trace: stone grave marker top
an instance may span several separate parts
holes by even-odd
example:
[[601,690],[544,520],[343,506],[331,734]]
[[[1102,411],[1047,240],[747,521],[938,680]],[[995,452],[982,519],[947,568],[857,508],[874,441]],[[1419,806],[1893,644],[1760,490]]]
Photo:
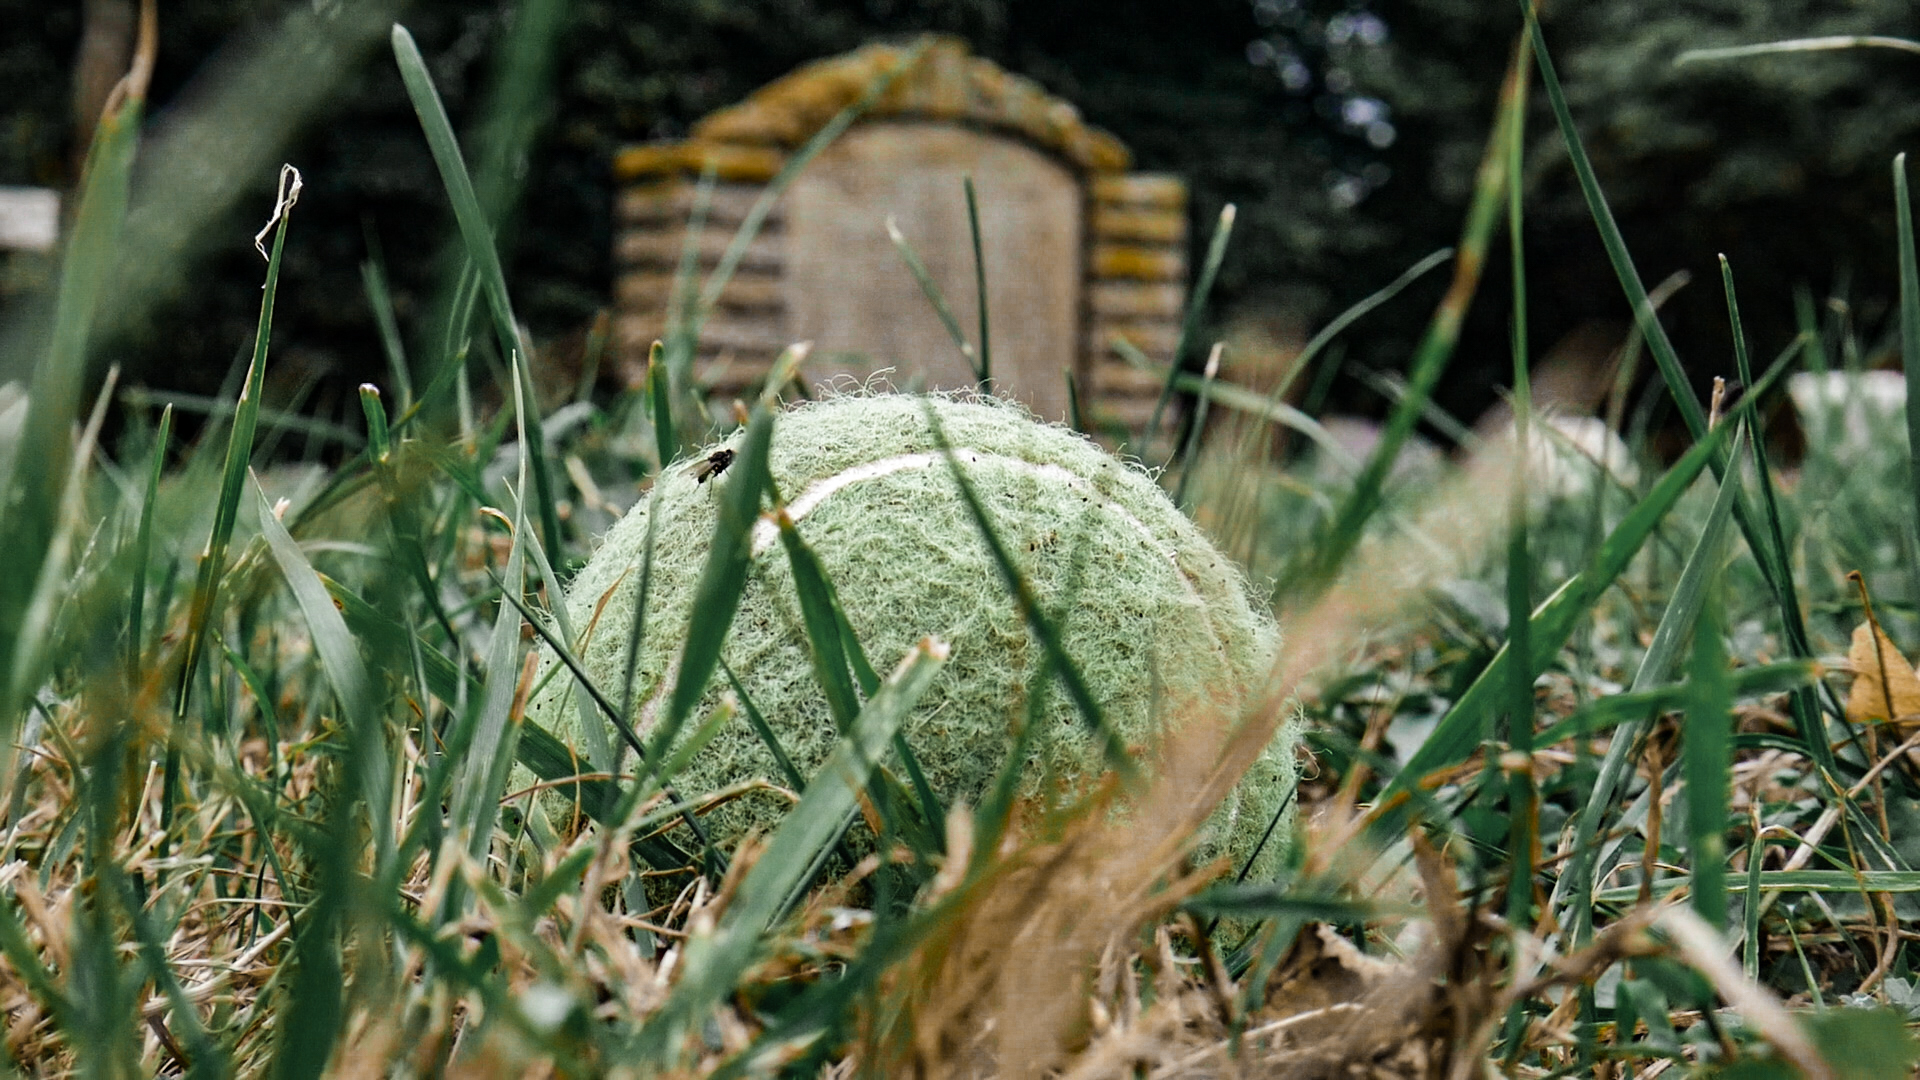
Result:
[[[1186,298],[1186,191],[1175,177],[1129,172],[1130,154],[1114,137],[1082,122],[1075,107],[944,37],[925,42],[916,63],[912,46],[876,45],[808,65],[698,123],[687,140],[628,147],[614,161],[620,183],[616,341],[630,380],[643,377],[647,346],[665,334],[676,269],[691,250],[704,279],[788,157],[889,73],[893,79],[857,122],[802,168],[764,223],[702,328],[695,378],[718,400],[752,391],[780,350],[795,340],[814,342],[806,376],[817,385],[889,369],[893,385],[971,386],[974,375],[887,235],[889,217],[916,249],[970,340],[978,336],[977,288],[962,177],[972,176],[978,193],[995,390],[1018,398],[1047,420],[1067,417],[1071,375],[1087,426],[1139,431],[1160,391],[1160,377],[1130,366],[1111,344],[1120,335],[1162,365],[1171,359]],[[701,175],[714,175],[704,227],[690,239],[687,233]]]

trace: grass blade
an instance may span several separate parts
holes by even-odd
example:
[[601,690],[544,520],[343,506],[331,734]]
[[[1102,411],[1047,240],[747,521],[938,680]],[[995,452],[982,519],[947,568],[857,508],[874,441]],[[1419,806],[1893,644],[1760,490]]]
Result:
[[[591,701],[612,724],[629,746],[645,762],[649,758],[636,733],[593,682],[590,675],[561,637],[554,634],[525,602],[511,592],[503,589],[502,596],[517,609],[528,625],[570,673],[584,694],[581,701],[579,722],[585,730],[594,731],[599,725],[586,702]],[[653,771],[650,782],[665,792],[690,829],[703,845],[711,847],[704,830],[671,786],[671,778],[679,769],[673,762],[686,760],[684,748],[676,751],[676,757]],[[587,735],[590,742],[597,737],[604,746],[605,734]],[[609,767],[589,762],[602,772],[612,771]],[[573,768],[576,773],[578,763],[574,761]]]
[[[82,509],[85,487],[83,482],[118,375],[118,366],[111,368],[77,445],[67,459],[69,474],[56,489],[62,492],[55,530],[51,533],[16,627],[11,656],[0,656],[0,693],[7,687],[17,688],[23,705],[35,687],[43,686],[61,643],[54,640],[58,617],[71,591],[75,541],[85,528]],[[0,742],[0,777],[13,771],[17,735]],[[16,713],[16,702],[0,699],[8,717]],[[106,722],[113,739],[118,739],[119,720]],[[30,713],[28,728],[35,727]],[[42,706],[40,716],[47,716]]]
[[[972,177],[963,175],[963,187],[966,199],[974,259],[976,292],[978,315],[978,356],[979,391],[984,394],[992,392],[992,358],[990,342],[988,296],[982,239],[976,193]],[[1074,393],[1070,376],[1069,381],[1069,395]]]
[[[469,852],[478,859],[488,846],[506,776],[504,765],[515,759],[516,733],[525,717],[516,715],[516,678],[521,672],[520,614],[517,607],[503,597],[487,645],[484,689],[477,714],[462,723],[472,725],[470,751],[462,764],[456,808],[455,826],[463,831]],[[501,590],[516,593],[525,586],[525,499],[517,500],[512,542]]]
[[[800,603],[816,680],[820,683],[842,733],[848,731],[861,706],[855,684],[857,678],[862,692],[871,695],[879,685],[855,637],[837,595],[816,553],[804,542],[790,516],[783,509],[776,514],[782,544],[787,553]],[[908,774],[923,821],[891,821],[895,830],[921,853],[939,852],[945,844],[940,831],[946,812],[903,734],[895,734],[893,746]],[[890,798],[875,798],[882,808],[893,805]],[[883,784],[890,778],[883,769],[876,779]]]
[[[467,256],[477,274],[480,291],[491,314],[500,352],[522,384],[530,390],[533,384],[526,353],[508,295],[488,216],[482,210],[459,146],[424,61],[408,30],[396,23],[391,32],[392,47],[405,88],[419,120],[453,210]],[[515,393],[516,408],[520,414],[522,440],[527,452],[543,540],[548,550],[561,550],[564,541],[539,418],[527,411],[536,407],[529,394]]]
[[[1570,160],[1609,259],[1633,311],[1636,324],[1693,439],[1703,439],[1708,421],[1683,367],[1659,320],[1605,199],[1577,131],[1530,0],[1520,0],[1544,89],[1570,155]],[[1771,544],[1771,537],[1762,532],[1743,498],[1737,496],[1733,514],[1781,610],[1788,646],[1795,656],[1811,659],[1814,655],[1794,586],[1788,552]],[[1831,771],[1835,765],[1818,704],[1810,690],[1793,697],[1794,716],[1801,736],[1817,764]],[[1711,463],[1717,479],[1724,479],[1727,461],[1718,459]]]
[[1743,903],[1742,969],[1747,979],[1757,982],[1760,976],[1760,952],[1759,932],[1762,910],[1758,899],[1765,848],[1764,828],[1756,813],[1750,819],[1753,834],[1747,849],[1747,867],[1745,897]]
[[1100,741],[1107,765],[1127,783],[1137,782],[1141,775],[1117,730],[1110,724],[1072,659],[1067,655],[1055,626],[1039,603],[1033,589],[1011,556],[962,467],[931,405],[924,411],[935,443],[944,456],[965,505],[1032,634],[1040,643],[1048,664],[1052,666],[1089,729]]
[[1224,343],[1216,343],[1212,348],[1200,379],[1200,390],[1197,394],[1195,408],[1184,443],[1178,454],[1181,472],[1173,497],[1176,505],[1187,508],[1186,493],[1190,479],[1193,474],[1199,441],[1205,426],[1208,408],[1213,398],[1208,392],[1216,380],[1224,351]]
[[483,110],[482,126],[475,141],[479,148],[475,187],[479,204],[494,230],[504,230],[512,207],[518,204],[529,172],[527,160],[542,127],[552,115],[552,77],[559,40],[565,28],[571,4],[568,0],[530,0],[515,6],[511,32],[502,39],[496,68]]
[[598,384],[603,361],[612,336],[612,323],[610,310],[602,307],[590,326],[583,347],[582,363],[573,398],[576,403],[591,403],[594,390]]
[[829,707],[842,734],[849,730],[860,709],[860,703],[849,667],[830,584],[816,554],[802,540],[791,517],[783,507],[776,515],[780,538],[793,573],[815,677],[827,698]]
[[[1782,571],[1779,593],[1781,605],[1799,611],[1798,590],[1791,573],[1791,565],[1786,556],[1788,549],[1764,430],[1760,425],[1761,413],[1757,411],[1746,420],[1752,435],[1751,442],[1767,531],[1766,538]],[[1748,348],[1729,262],[1723,254],[1719,258],[1727,303],[1738,378],[1743,386],[1752,386],[1753,378]],[[1805,347],[1814,339],[1804,333],[1788,346],[1789,350]],[[1735,484],[1736,498],[1741,498],[1740,485]],[[1734,453],[1729,460],[1737,463],[1739,455]]]
[[[48,349],[32,373],[24,415],[7,471],[0,474],[0,542],[4,542],[9,558],[0,561],[0,659],[17,655],[23,617],[34,596],[49,547],[53,544],[72,453],[72,429],[78,417],[92,331],[119,256],[117,245],[127,213],[132,163],[138,142],[145,95],[157,45],[156,14],[150,6],[142,11],[139,45],[134,68],[120,84],[99,121],[87,157],[79,200],[56,291]],[[11,684],[9,672],[0,669],[0,736],[8,732],[32,688]]]
[[177,721],[184,718],[225,573],[226,554],[236,522],[258,422],[274,306],[290,215],[303,185],[299,173],[288,165],[282,171],[274,215],[277,225],[268,264],[251,363],[235,411],[221,477],[221,487],[214,522],[200,560],[190,610],[183,660],[176,690],[174,715]]
[[1181,374],[1177,384],[1181,391],[1300,433],[1335,461],[1355,474],[1360,472],[1363,464],[1353,457],[1345,446],[1310,415],[1284,402],[1274,401],[1237,384],[1214,380],[1210,382],[1191,374]]
[[322,1075],[344,1025],[346,980],[341,945],[352,870],[346,837],[355,832],[350,800],[334,791],[327,829],[321,830],[309,852],[321,884],[297,928],[286,1003],[278,1008],[278,1045],[272,1072],[276,1080],[317,1080]]
[[[375,654],[396,654],[411,653],[413,636],[407,628],[379,610],[347,586],[319,572],[320,580],[354,636],[364,641]],[[459,684],[463,676],[457,664],[434,646],[421,641],[420,657],[426,680],[426,689],[448,705],[453,706],[459,698]]]
[[664,347],[657,339],[650,347],[646,375],[646,395],[655,436],[659,470],[663,470],[679,456],[679,444],[674,419],[673,406],[668,369],[663,359]]
[[924,262],[900,229],[894,217],[890,214],[884,222],[887,232],[898,253],[968,365],[973,369],[977,383],[985,383],[987,376],[981,367],[975,347],[968,341],[941,289],[933,279]]
[[254,666],[248,663],[245,657],[226,645],[225,640],[216,638],[223,656],[254,698],[259,712],[260,726],[267,740],[266,747],[268,752],[267,775],[277,782],[282,780],[280,753],[281,727],[273,689]]
[[[1796,892],[1854,894],[1867,893],[1907,894],[1920,893],[1920,871],[1875,870],[1775,871],[1764,870],[1758,875],[1760,891],[1765,892]],[[1655,898],[1664,898],[1691,885],[1692,878],[1686,874],[1654,880],[1652,887]],[[1594,896],[1597,902],[1608,904],[1633,903],[1640,888],[1636,885],[1604,890]],[[1732,895],[1744,894],[1749,886],[1750,876],[1736,876],[1726,881],[1725,890]]]
[[394,310],[383,262],[378,250],[377,239],[369,232],[369,257],[361,263],[362,282],[381,342],[393,384],[399,393],[402,413],[410,408],[413,401],[413,386],[403,341]]
[[751,554],[751,531],[758,514],[762,494],[771,482],[768,461],[775,416],[763,400],[754,410],[720,505],[711,551],[696,588],[675,682],[648,753],[649,765],[664,760],[680,729],[704,694],[717,668],[722,647],[747,584]]
[[1726,832],[1732,764],[1732,731],[1730,675],[1722,627],[1724,602],[1720,585],[1723,549],[1718,541],[1704,551],[1707,579],[1694,632],[1682,750],[1682,766],[1686,787],[1692,902],[1697,914],[1718,932],[1725,932],[1727,916]]
[[649,499],[647,531],[633,618],[629,634],[622,679],[621,715],[630,723],[634,713],[634,693],[640,648],[644,638],[652,581],[660,512],[660,482],[657,476]]
[[529,547],[529,555],[548,598],[547,617],[555,625],[549,630],[545,620],[526,607],[519,597],[503,589],[502,595],[521,609],[523,618],[563,660],[573,675],[578,693],[569,692],[590,761],[596,771],[617,772],[617,759],[603,725],[595,721],[591,701],[598,705],[635,750],[639,749],[638,741],[626,727],[626,718],[612,710],[612,706],[575,659],[570,643],[578,642],[564,598],[565,594],[543,546],[533,537]]
[[1169,373],[1143,437],[1143,448],[1152,444],[1159,434],[1165,410],[1175,391],[1175,378],[1182,370],[1183,359],[1192,340],[1197,336],[1207,300],[1221,264],[1235,223],[1237,211],[1235,204],[1229,203],[1221,208],[1201,270],[1188,304],[1174,351],[1168,362]]
[[4,956],[32,996],[55,1020],[63,1029],[74,1030],[78,1023],[78,1010],[62,991],[52,973],[45,966],[23,927],[17,911],[18,902],[12,895],[0,895],[0,956]]
[[[1707,439],[1695,445],[1656,483],[1645,499],[1634,507],[1604,542],[1591,565],[1561,586],[1535,609],[1530,626],[1534,667],[1541,668],[1552,661],[1588,608],[1620,575],[1663,518],[1715,456],[1720,453],[1733,425],[1728,422],[1710,432]],[[1497,695],[1507,692],[1511,654],[1504,645],[1383,791],[1376,821],[1383,830],[1396,834],[1403,807],[1389,797],[1417,783],[1433,771],[1465,760],[1478,744],[1487,711],[1495,707]],[[1746,396],[1727,419],[1748,413],[1759,393]],[[1755,390],[1764,392],[1785,368],[1778,362]]]
[[1794,288],[1794,302],[1796,325],[1801,334],[1808,338],[1807,357],[1809,370],[1822,375],[1831,369],[1825,341],[1816,316],[1813,296],[1803,282]]
[[1920,54],[1920,41],[1881,35],[1829,35],[1820,37],[1791,39],[1726,47],[1689,49],[1677,55],[1673,61],[1676,66],[1691,63],[1720,61],[1783,53],[1878,48]]
[[739,699],[750,725],[769,751],[783,775],[796,792],[804,792],[806,785],[806,780],[787,754],[780,741],[746,689],[722,658],[720,668]]
[[1707,417],[1664,330],[1659,323],[1624,240],[1599,187],[1598,181],[1573,122],[1555,67],[1529,0],[1520,1],[1547,97],[1570,154],[1576,177],[1586,198],[1605,249],[1628,300],[1637,325],[1656,362],[1689,431],[1697,441],[1707,429]]
[[170,406],[163,409],[154,437],[154,446],[131,559],[132,575],[127,625],[125,630],[128,668],[130,678],[140,670],[145,653],[145,595],[152,554],[153,522],[159,488],[171,435],[173,411]]
[[[411,487],[403,482],[403,474],[392,452],[391,433],[377,386],[362,384],[360,396],[369,434],[368,456],[384,498],[388,532],[396,559],[411,577],[433,618],[451,643],[460,639],[442,600],[440,582],[434,574],[422,530],[421,509]],[[476,506],[486,501],[477,481],[468,482],[459,467],[442,460],[441,468]],[[415,635],[409,631],[402,631],[400,656],[412,649]]]
[[312,637],[312,644],[344,714],[351,750],[349,771],[357,777],[374,839],[375,867],[383,873],[393,852],[393,818],[389,802],[391,779],[383,717],[358,644],[317,573],[270,506],[255,480],[260,526],[272,554],[295,597]]
[[188,998],[170,963],[159,935],[118,865],[103,867],[102,884],[108,886],[126,919],[143,966],[152,982],[159,987],[169,1003],[175,1027],[184,1029],[188,1060],[187,1076],[212,1080],[231,1075],[230,1063],[213,1042],[201,1020],[196,1007]]
[[1909,458],[1915,500],[1916,528],[1920,528],[1920,266],[1916,262],[1915,238],[1906,167],[1906,155],[1902,153],[1894,158],[1893,172],[1896,203],[1896,241],[1898,248],[1900,303],[1900,348],[1907,389],[1906,419],[1909,436]]
[[1314,359],[1348,327],[1368,313],[1389,301],[1427,273],[1453,257],[1454,248],[1444,247],[1431,253],[1411,266],[1387,285],[1352,305],[1332,320],[1309,340],[1292,362],[1269,396],[1269,404],[1279,404],[1292,384]]
[[868,702],[795,808],[787,814],[746,876],[715,932],[687,942],[682,976],[669,999],[641,1030],[627,1056],[637,1061],[665,1067],[677,1058],[684,1040],[730,992],[754,958],[769,927],[811,877],[817,858],[834,845],[884,751],[945,662],[948,649],[928,638],[918,645]]
[[391,445],[387,418],[378,387],[371,383],[362,383],[359,388],[359,396],[368,428],[368,451],[377,467],[390,464]]
[[[569,781],[562,790],[568,797],[577,800],[582,811],[595,821],[610,826],[619,825],[615,811],[621,801],[621,791],[614,781],[603,779],[580,779],[583,763],[571,747],[531,720],[523,720],[515,758],[542,781]],[[686,865],[688,858],[682,857],[663,866],[655,864],[659,869],[671,869]]]
[[[1649,693],[1669,676],[1707,601],[1709,579],[1717,570],[1717,552],[1723,550],[1725,530],[1736,498],[1736,484],[1723,482],[1701,533],[1690,553],[1627,694]],[[1569,921],[1572,941],[1581,946],[1590,939],[1593,927],[1591,890],[1608,858],[1593,844],[1632,765],[1629,759],[1650,714],[1645,712],[1615,732],[1576,824],[1575,857],[1555,887],[1555,902],[1565,896],[1572,909]]]
[[[257,437],[263,451],[272,436],[285,433],[296,433],[310,440],[330,442],[356,449],[363,448],[364,436],[342,425],[284,410],[260,407],[257,416],[264,430]],[[237,411],[237,403],[221,398],[175,391],[160,392],[140,387],[128,387],[120,392],[119,400],[128,406],[174,408],[184,413],[201,415],[220,420],[230,419]]]
[[1393,410],[1377,446],[1300,574],[1289,583],[1313,595],[1330,584],[1360,539],[1364,529],[1379,506],[1385,481],[1453,354],[1464,317],[1477,288],[1493,232],[1498,225],[1502,191],[1507,173],[1504,157],[1511,129],[1522,124],[1520,50],[1516,45],[1515,59],[1509,66],[1501,95],[1501,102],[1475,182],[1474,192],[1458,248],[1454,277],[1411,360],[1407,391]]
[[[1530,382],[1522,191],[1527,87],[1525,38],[1515,67],[1520,76],[1515,89],[1514,119],[1509,126],[1506,182],[1512,290],[1513,439],[1516,450],[1509,504],[1507,582],[1510,670],[1506,740],[1521,768],[1508,770],[1509,855],[1513,868],[1509,878],[1507,918],[1517,929],[1526,930],[1531,924],[1534,868],[1538,861],[1533,770],[1536,671],[1531,640],[1532,582],[1534,563],[1530,553],[1528,516],[1530,504],[1528,474],[1532,466]],[[1508,1043],[1516,1046],[1518,1032],[1510,1024]]]
[[[1547,746],[1571,738],[1596,735],[1618,726],[1636,724],[1648,717],[1683,710],[1686,704],[1686,685],[1681,681],[1597,698],[1537,734],[1536,745]],[[1791,692],[1820,678],[1825,669],[1815,661],[1789,660],[1743,667],[1731,673],[1731,692],[1736,699]],[[1685,620],[1698,615],[1699,589],[1696,582],[1688,598],[1676,592],[1668,607],[1677,625],[1692,625]],[[1631,745],[1637,735],[1630,732],[1625,741]],[[1671,666],[1671,656],[1664,663]],[[1718,527],[1724,528],[1724,518]]]
[[[11,685],[23,689],[41,684],[54,648],[57,618],[69,593],[75,558],[73,548],[86,527],[83,515],[84,481],[119,373],[116,365],[109,373],[69,461],[69,474],[63,485],[56,529],[48,544],[39,574],[22,615],[9,670],[2,675]],[[11,765],[11,743],[0,744],[0,774]]]

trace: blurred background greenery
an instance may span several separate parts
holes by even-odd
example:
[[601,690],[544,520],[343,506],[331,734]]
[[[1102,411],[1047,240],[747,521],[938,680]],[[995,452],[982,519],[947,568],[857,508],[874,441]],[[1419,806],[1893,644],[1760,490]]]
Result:
[[[573,0],[562,5],[548,109],[527,157],[507,170],[525,186],[500,235],[518,310],[545,351],[575,351],[611,288],[611,153],[627,142],[682,135],[693,122],[804,62],[880,39],[933,30],[963,35],[978,53],[1039,81],[1131,146],[1141,167],[1184,174],[1192,188],[1193,235],[1204,237],[1223,202],[1241,207],[1212,318],[1283,342],[1318,324],[1455,237],[1520,15],[1512,5],[1480,0],[1191,0],[1114,4],[1075,0]],[[1740,281],[1755,351],[1768,356],[1793,334],[1795,288],[1827,299],[1822,317],[1869,343],[1886,340],[1893,261],[1889,160],[1920,128],[1913,55],[1862,49],[1674,66],[1682,49],[1828,34],[1920,35],[1920,12],[1903,0],[1595,0],[1547,5],[1544,15],[1585,138],[1630,246],[1649,284],[1683,268],[1712,283],[1714,253],[1726,252]],[[339,78],[206,229],[185,273],[170,273],[154,304],[103,347],[134,384],[215,393],[247,347],[258,306],[259,265],[247,239],[264,219],[279,160],[297,163],[308,181],[275,331],[283,359],[276,396],[323,415],[351,417],[355,385],[385,367],[358,271],[373,238],[386,263],[403,325],[436,295],[450,223],[438,180],[396,75],[379,47],[387,19],[403,18],[417,37],[472,157],[485,138],[472,130],[520,2],[426,0],[383,6],[370,0],[178,0],[164,5],[151,124],[160,129],[291,18],[360,20],[380,32],[341,33]],[[74,121],[84,29],[132,10],[127,0],[0,0],[0,183],[71,188],[82,131]],[[1529,173],[1528,257],[1536,354],[1580,330],[1617,342],[1628,317],[1544,106],[1536,101]],[[1383,407],[1357,373],[1401,365],[1445,282],[1437,275],[1354,329],[1332,400],[1351,412]],[[1491,268],[1438,404],[1470,420],[1490,403],[1506,361],[1503,269]],[[1702,385],[1732,364],[1718,287],[1683,289],[1666,311],[1678,347]],[[0,303],[19,312],[52,278],[46,257],[13,253],[0,280]]]

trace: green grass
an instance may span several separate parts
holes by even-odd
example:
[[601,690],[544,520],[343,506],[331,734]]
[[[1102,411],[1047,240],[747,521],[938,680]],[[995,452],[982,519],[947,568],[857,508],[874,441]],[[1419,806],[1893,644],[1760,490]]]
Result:
[[[1772,457],[1766,424],[1783,378],[1862,351],[1794,298],[1807,331],[1764,366],[1750,361],[1731,266],[1722,265],[1734,367],[1749,393],[1709,425],[1607,211],[1537,25],[1526,23],[1489,140],[1453,273],[1374,454],[1346,460],[1312,412],[1281,401],[1286,384],[1451,251],[1424,260],[1322,328],[1270,394],[1189,370],[1233,217],[1215,229],[1175,357],[1128,356],[1215,411],[1178,440],[1167,490],[1270,583],[1289,635],[1279,693],[1250,715],[1187,724],[1148,767],[1108,729],[1063,640],[953,458],[952,474],[1043,661],[998,778],[976,808],[928,785],[904,721],[947,654],[931,639],[904,657],[867,655],[818,557],[777,517],[820,692],[842,736],[831,762],[807,776],[721,656],[747,577],[753,525],[778,501],[766,458],[803,351],[784,355],[746,420],[687,626],[648,617],[651,559],[642,560],[631,639],[665,634],[679,652],[670,687],[590,684],[561,594],[614,505],[633,505],[674,459],[718,433],[690,375],[700,325],[780,188],[885,89],[883,80],[795,157],[704,285],[685,268],[675,329],[647,360],[645,383],[550,438],[492,230],[510,209],[509,166],[541,94],[542,40],[518,41],[489,112],[485,180],[476,186],[411,38],[395,27],[393,53],[449,197],[460,256],[447,325],[401,327],[375,253],[363,279],[393,385],[361,388],[365,430],[337,433],[347,460],[326,471],[279,464],[268,443],[299,420],[262,408],[284,241],[301,220],[288,186],[273,224],[252,361],[226,401],[180,402],[208,419],[189,443],[154,398],[122,394],[126,436],[96,445],[113,379],[85,411],[90,333],[109,313],[100,272],[124,227],[139,96],[100,126],[23,424],[0,443],[0,735],[0,1071],[35,1076],[821,1075],[1055,1070],[1133,1076],[1364,1071],[1551,1076],[1642,1072],[1902,1076],[1915,1058],[1920,950],[1890,931],[1920,908],[1920,782],[1899,723],[1848,721],[1842,656],[1869,597],[1899,647],[1920,650],[1917,472],[1899,442],[1920,409],[1815,443],[1792,470]],[[1644,343],[1694,440],[1673,462],[1629,444],[1636,474],[1607,475],[1529,407],[1522,193],[1525,101],[1535,70]],[[1511,308],[1516,429],[1408,481],[1394,472],[1476,300]],[[1187,843],[1275,725],[1299,712],[1313,759],[1274,880],[1186,862]],[[1019,774],[1050,694],[1065,694],[1104,741],[1112,782],[1023,800]],[[715,792],[683,789],[681,769],[730,723],[767,743],[781,775]],[[541,646],[568,660],[546,676],[580,681],[586,746],[570,747],[526,717]],[[770,790],[793,806],[774,831],[727,851],[700,824],[718,802]],[[1903,163],[1896,161],[1901,358],[1920,368],[1920,297]],[[1479,271],[1504,225],[1516,284],[1509,297],[1476,297]],[[982,278],[978,334],[943,318],[983,386],[993,378]],[[898,223],[906,270],[932,289]],[[716,708],[703,705],[716,678],[738,691]]]

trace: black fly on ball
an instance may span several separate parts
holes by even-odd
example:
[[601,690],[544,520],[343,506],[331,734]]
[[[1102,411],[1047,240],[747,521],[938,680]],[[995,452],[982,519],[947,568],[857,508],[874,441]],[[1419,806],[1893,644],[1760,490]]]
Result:
[[721,449],[715,451],[695,466],[692,471],[697,483],[704,484],[710,479],[716,478],[726,471],[736,458],[736,451],[729,449]]

